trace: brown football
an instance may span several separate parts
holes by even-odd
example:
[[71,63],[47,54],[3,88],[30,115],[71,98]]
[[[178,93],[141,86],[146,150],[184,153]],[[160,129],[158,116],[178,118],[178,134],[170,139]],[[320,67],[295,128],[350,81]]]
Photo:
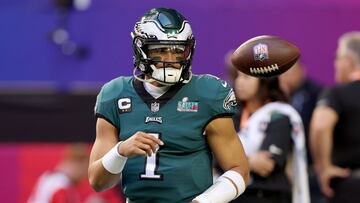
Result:
[[286,40],[276,36],[271,36],[265,35],[252,38],[248,40],[239,46],[231,56],[231,60],[234,66],[239,70],[246,74],[257,77],[270,77],[277,76],[286,71],[294,65],[300,56],[300,51],[295,45],[290,42]]

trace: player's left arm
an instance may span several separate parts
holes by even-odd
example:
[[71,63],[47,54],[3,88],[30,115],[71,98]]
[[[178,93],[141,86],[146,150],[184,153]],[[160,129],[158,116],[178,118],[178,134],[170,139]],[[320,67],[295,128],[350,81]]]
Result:
[[206,128],[206,134],[208,143],[216,159],[223,170],[224,171],[233,170],[237,172],[242,175],[246,183],[248,182],[249,172],[249,168],[247,158],[240,140],[234,128],[232,118],[230,117],[226,117],[224,118],[218,118],[209,123]]
[[236,198],[244,191],[249,179],[249,168],[247,159],[241,142],[234,129],[232,118],[229,117],[225,118],[217,118],[210,122],[205,129],[208,143],[216,159],[223,170],[225,171],[211,187],[199,196],[195,198],[196,201],[201,203],[210,202],[219,203],[228,202]]

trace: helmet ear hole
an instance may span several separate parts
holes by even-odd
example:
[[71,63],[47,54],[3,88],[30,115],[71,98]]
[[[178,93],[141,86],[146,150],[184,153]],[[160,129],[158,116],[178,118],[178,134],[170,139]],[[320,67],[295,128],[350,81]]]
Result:
[[185,80],[189,80],[190,76],[190,72],[188,71],[183,71],[183,76],[181,77]]

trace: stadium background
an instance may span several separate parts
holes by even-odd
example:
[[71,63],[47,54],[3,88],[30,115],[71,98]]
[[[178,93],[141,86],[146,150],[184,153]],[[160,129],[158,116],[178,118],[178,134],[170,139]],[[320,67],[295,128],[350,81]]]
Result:
[[[95,132],[92,114],[96,93],[104,82],[120,75],[132,75],[132,53],[130,33],[135,23],[144,12],[153,7],[174,7],[185,15],[191,23],[197,42],[192,70],[196,73],[210,73],[225,78],[224,56],[229,50],[235,48],[248,38],[265,34],[282,36],[298,45],[302,52],[302,61],[307,68],[308,75],[322,84],[330,85],[334,83],[333,59],[338,38],[343,32],[360,29],[360,2],[356,0],[320,0],[316,1],[306,0],[214,0],[210,1],[202,0],[191,1],[177,0],[170,1],[160,0],[117,1],[113,0],[103,1],[92,1],[90,7],[84,11],[74,9],[69,12],[65,21],[61,21],[62,16],[55,4],[55,0],[0,0],[0,119],[0,160],[2,164],[0,171],[0,198],[2,202],[25,202],[37,177],[43,170],[53,167],[60,158],[65,143],[75,141],[93,142]],[[54,42],[53,35],[58,28],[64,28],[73,43],[65,47]],[[74,43],[78,49],[72,50]]]

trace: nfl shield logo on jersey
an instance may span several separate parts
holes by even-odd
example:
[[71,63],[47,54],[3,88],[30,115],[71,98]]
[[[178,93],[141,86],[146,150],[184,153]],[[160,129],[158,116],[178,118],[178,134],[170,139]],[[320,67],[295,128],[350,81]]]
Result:
[[151,111],[154,112],[158,112],[160,107],[160,104],[158,102],[155,102],[151,103]]
[[262,61],[269,58],[268,53],[268,46],[265,44],[257,44],[257,45],[253,47],[253,49],[254,59],[257,60]]

